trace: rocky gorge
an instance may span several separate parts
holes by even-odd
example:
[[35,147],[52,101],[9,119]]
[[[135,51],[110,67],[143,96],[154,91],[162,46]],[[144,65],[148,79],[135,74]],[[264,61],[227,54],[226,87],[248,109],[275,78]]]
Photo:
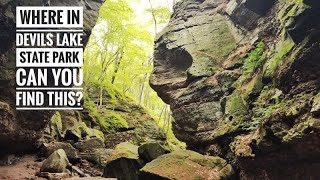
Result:
[[[0,179],[84,179],[155,180],[159,179],[198,180],[239,179],[243,180],[312,179],[319,179],[320,155],[320,68],[319,53],[320,3],[315,0],[182,0],[177,2],[169,23],[156,37],[154,51],[154,68],[150,82],[151,86],[166,103],[170,105],[174,119],[172,126],[176,137],[187,144],[187,149],[173,149],[169,146],[164,132],[144,108],[110,87],[106,87],[103,91],[93,85],[88,89],[90,100],[85,102],[85,111],[15,111],[15,5],[44,5],[45,1],[0,0],[0,54]],[[84,21],[84,31],[88,40],[97,19],[102,0],[51,0],[49,5],[72,6],[83,6],[85,10]],[[95,102],[100,101],[99,94],[103,94],[103,107],[96,108]]]

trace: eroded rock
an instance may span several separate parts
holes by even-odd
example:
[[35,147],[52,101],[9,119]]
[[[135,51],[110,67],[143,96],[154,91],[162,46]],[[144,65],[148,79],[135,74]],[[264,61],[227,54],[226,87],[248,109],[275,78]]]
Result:
[[[277,1],[248,0],[244,1],[209,1],[186,0],[178,2],[167,28],[157,36],[154,55],[154,69],[150,83],[164,101],[170,105],[174,117],[173,128],[175,136],[186,143],[189,149],[213,155],[218,155],[226,159],[238,170],[240,179],[288,179],[288,177],[295,179],[318,178],[320,173],[315,170],[319,165],[319,120],[318,95],[320,90],[319,17],[320,7],[318,1],[311,0]],[[305,164],[310,161],[314,162],[309,167]],[[212,146],[220,148],[211,150]]]

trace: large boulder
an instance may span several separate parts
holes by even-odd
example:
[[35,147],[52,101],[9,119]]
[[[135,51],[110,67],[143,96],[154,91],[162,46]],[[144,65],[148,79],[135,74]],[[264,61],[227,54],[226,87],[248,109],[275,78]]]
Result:
[[81,151],[86,151],[97,148],[104,148],[105,146],[104,141],[102,139],[98,138],[92,138],[85,140],[75,143],[74,146]]
[[195,152],[186,150],[179,150],[162,156],[147,164],[141,169],[140,180],[148,180],[152,179],[157,180],[169,180],[181,179],[185,180],[206,179],[210,180],[231,179],[234,174],[234,171],[231,165],[230,165],[224,160],[218,157],[205,156]]
[[105,167],[107,163],[110,158],[113,151],[112,149],[100,148],[94,148],[96,149],[91,149],[87,151],[81,153],[80,156],[81,158],[85,159],[94,164],[98,165],[100,167]]
[[66,172],[66,171],[67,166],[69,166],[69,161],[65,152],[63,149],[59,149],[51,154],[43,163],[40,170],[41,172],[56,173],[62,173]]
[[145,162],[149,162],[155,159],[164,154],[169,153],[169,150],[166,149],[158,143],[156,142],[150,142],[142,145],[138,148],[139,157],[145,161]]
[[104,169],[104,172],[103,177],[116,178],[120,180],[138,180],[139,169],[145,164],[139,159],[138,150],[138,146],[132,144],[127,142],[124,143],[121,143],[116,146],[114,151],[112,153]]
[[319,57],[320,35],[320,23],[319,19],[320,11],[319,1],[313,0],[298,0],[286,1],[264,0],[185,0],[177,3],[168,25],[155,39],[154,68],[150,81],[151,85],[161,98],[170,105],[174,119],[173,130],[177,138],[185,142],[189,149],[205,154],[218,155],[227,160],[238,170],[240,179],[304,179],[316,179],[320,177],[320,172],[316,170],[319,166],[320,153],[319,148],[320,143],[319,118],[320,64]]
[[[173,128],[177,137],[183,141],[192,141],[200,143],[207,137],[202,132],[210,131],[218,126],[217,121],[223,117],[221,103],[222,96],[231,90],[226,86],[233,83],[236,72],[228,72],[220,73],[220,64],[230,52],[234,48],[245,40],[244,33],[227,17],[222,14],[226,6],[226,1],[222,0],[214,1],[203,1],[188,0],[178,2],[175,7],[175,11],[169,24],[162,32],[158,34],[155,42],[154,61],[154,70],[150,79],[151,86],[165,102],[170,104],[175,119]],[[209,86],[210,82],[205,82],[206,78],[219,73],[221,74],[214,78],[220,86],[215,87]]]
[[76,149],[70,144],[66,142],[52,142],[50,143],[45,143],[41,146],[41,150],[42,154],[43,154],[47,157],[48,157],[54,152],[60,149],[63,149],[65,152],[68,158],[69,159],[73,161],[77,160],[78,158],[78,150]]

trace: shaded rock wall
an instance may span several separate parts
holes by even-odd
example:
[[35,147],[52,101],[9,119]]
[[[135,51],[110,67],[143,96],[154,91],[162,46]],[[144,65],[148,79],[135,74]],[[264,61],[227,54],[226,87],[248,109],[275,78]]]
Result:
[[[37,139],[41,136],[43,128],[46,126],[53,112],[45,111],[16,111],[15,108],[15,9],[17,5],[24,6],[42,6],[45,1],[37,0],[26,1],[18,0],[1,0],[0,5],[0,80],[0,149],[4,151],[10,151],[32,149],[35,145]],[[51,0],[50,5],[53,6],[84,6],[84,31],[86,35],[84,39],[85,43],[86,43],[92,29],[98,17],[98,10],[104,0],[85,1],[69,0]]]
[[319,178],[320,173],[316,171],[320,162],[319,141],[319,113],[319,102],[320,78],[319,70],[320,66],[319,55],[319,2],[314,0],[278,1],[274,0],[266,1],[210,0],[201,1],[193,0],[184,0],[178,2],[169,24],[158,36],[155,41],[154,64],[154,69],[150,83],[164,101],[170,105],[174,118],[173,129],[176,136],[187,143],[189,149],[212,155],[218,155],[226,159],[236,168],[240,179],[294,179]]

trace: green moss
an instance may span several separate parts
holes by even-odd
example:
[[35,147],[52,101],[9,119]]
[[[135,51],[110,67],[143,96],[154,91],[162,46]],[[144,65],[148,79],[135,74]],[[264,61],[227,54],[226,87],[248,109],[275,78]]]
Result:
[[291,18],[295,18],[293,17],[297,16],[302,13],[305,9],[309,8],[310,7],[303,3],[303,0],[294,0],[290,1],[284,1],[285,4],[284,5],[285,7],[281,9],[279,13],[278,14],[278,18],[283,25],[286,25],[287,22],[292,20],[289,19]]
[[231,115],[235,116],[233,117],[245,115],[248,113],[248,109],[246,105],[246,103],[243,98],[242,95],[241,91],[237,91],[227,97],[226,106],[226,114]]
[[149,163],[141,169],[142,173],[146,172],[147,173],[153,174],[163,178],[164,179],[186,179],[190,180],[199,179],[212,179],[213,176],[220,177],[219,179],[229,179],[234,173],[234,172],[231,166],[227,164],[227,162],[219,157],[205,156],[195,152],[186,150],[179,150],[181,151],[176,151],[169,154],[163,155]]
[[94,102],[87,96],[85,96],[85,101],[84,106],[86,111],[88,111],[91,116],[95,118],[100,125],[101,128],[104,133],[111,133],[115,132],[120,129],[127,128],[128,128],[128,124],[126,120],[119,114],[113,111],[109,111],[102,109],[99,110],[99,106]]
[[52,117],[50,121],[50,133],[52,137],[57,137],[55,136],[61,137],[63,128],[62,125],[62,121],[60,113],[57,111]]
[[258,128],[261,124],[261,123],[270,118],[275,111],[279,109],[284,105],[279,97],[277,97],[274,99],[272,99],[277,92],[277,90],[276,89],[269,86],[265,86],[257,99],[253,104],[254,104],[254,108],[252,110],[252,115],[251,120],[245,123],[243,127],[246,130],[254,130]]
[[123,157],[131,159],[139,159],[138,149],[139,147],[130,143],[126,142],[125,142],[117,145],[111,155],[109,162],[117,159]]
[[127,128],[129,127],[127,122],[121,115],[116,113],[117,112],[111,111],[105,111],[104,114],[105,115],[103,120],[100,121],[100,123],[105,131],[108,132],[113,132],[118,130]]
[[295,139],[300,139],[304,136],[309,134],[309,132],[313,129],[317,129],[317,132],[320,128],[319,120],[311,117],[309,117],[306,121],[296,124],[293,128],[288,131],[287,131],[285,136],[283,136],[283,141],[286,142],[291,142]]
[[94,129],[87,127],[87,126],[84,122],[80,122],[75,128],[74,130],[80,135],[82,135],[80,136],[85,138],[83,139],[89,139],[93,137],[96,137],[101,139],[104,140],[104,136],[103,132],[100,131],[96,129]]
[[235,83],[233,86],[238,87],[239,87],[244,83],[246,79],[250,78],[255,71],[263,62],[266,58],[266,53],[264,53],[265,44],[262,42],[258,42],[260,43],[257,43],[254,49],[250,51],[248,55],[240,61],[243,61],[243,66],[241,67],[241,71],[242,75],[240,77]]
[[217,129],[215,131],[215,135],[213,136],[218,137],[223,136],[230,133],[236,132],[242,125],[242,124],[250,119],[250,114],[251,114],[248,109],[247,105],[243,97],[243,92],[239,90],[237,90],[232,94],[227,97],[226,104],[225,112],[226,116],[219,124]]
[[55,126],[61,130],[62,130],[62,122],[60,113],[58,111],[52,116],[51,121],[51,125],[57,125]]
[[283,31],[282,36],[282,41],[281,41],[277,44],[276,51],[273,57],[266,63],[265,68],[265,78],[272,78],[274,74],[277,69],[282,63],[287,54],[291,51],[295,44],[294,43],[292,39],[287,35],[285,31]]
[[263,82],[262,84],[263,71],[260,71],[255,75],[251,81],[246,84],[244,84],[241,88],[245,100],[249,100],[248,99],[249,96],[259,94],[262,89],[264,86]]

